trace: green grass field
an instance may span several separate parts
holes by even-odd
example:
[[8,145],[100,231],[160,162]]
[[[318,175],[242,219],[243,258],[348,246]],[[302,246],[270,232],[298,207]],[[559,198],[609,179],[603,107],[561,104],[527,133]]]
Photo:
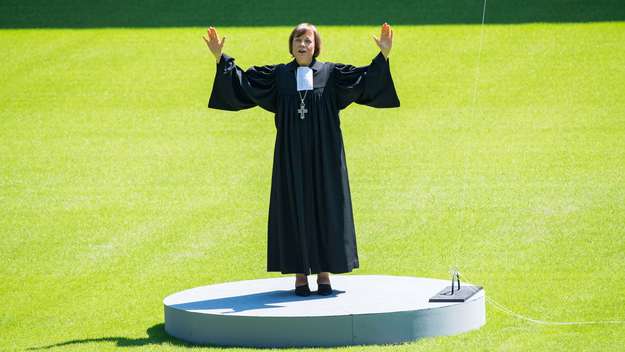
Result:
[[[190,346],[168,337],[163,328],[163,297],[183,289],[220,282],[280,276],[266,271],[266,231],[275,126],[271,115],[259,108],[233,113],[206,109],[216,64],[202,41],[203,27],[182,28],[0,29],[0,290],[0,350],[105,351],[128,347],[132,350],[185,350]],[[386,110],[352,106],[341,114],[350,177],[361,267],[352,274],[379,274],[447,278],[449,267],[456,263],[469,280],[485,287],[487,296],[516,312],[537,319],[562,322],[625,320],[624,280],[625,262],[625,68],[625,22],[553,23],[485,25],[476,103],[472,101],[480,38],[480,25],[397,25],[390,66],[403,107]],[[609,350],[625,345],[625,324],[555,326],[537,324],[510,316],[487,304],[487,324],[479,330],[457,336],[425,339],[404,345],[339,348],[338,351],[570,351]],[[291,26],[218,28],[228,37],[225,51],[238,59],[240,66],[289,61],[285,43]],[[377,52],[370,35],[379,33],[375,26],[320,26],[325,47],[320,60],[366,65]]]

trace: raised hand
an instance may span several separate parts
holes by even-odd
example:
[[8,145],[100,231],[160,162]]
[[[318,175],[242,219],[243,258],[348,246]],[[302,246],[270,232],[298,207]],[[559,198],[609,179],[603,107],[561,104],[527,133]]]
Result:
[[226,39],[225,35],[220,41],[216,29],[213,27],[209,27],[207,31],[207,37],[202,37],[210,50],[215,57],[218,63],[220,60],[223,48]]
[[390,26],[385,22],[381,28],[381,33],[379,39],[373,36],[373,38],[377,45],[380,49],[385,58],[388,58],[392,45],[393,36],[393,32]]

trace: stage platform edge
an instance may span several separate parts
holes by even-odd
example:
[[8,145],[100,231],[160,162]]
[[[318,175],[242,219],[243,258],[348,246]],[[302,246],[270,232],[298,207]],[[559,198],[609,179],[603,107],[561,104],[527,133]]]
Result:
[[[378,275],[331,275],[334,295],[322,296],[315,293],[308,297],[300,297],[293,294],[294,277],[286,277],[230,282],[198,287],[171,294],[163,300],[166,333],[181,340],[202,345],[253,347],[323,347],[380,344],[396,344],[415,340],[426,337],[455,335],[479,328],[486,323],[485,290],[481,290],[465,302],[443,303],[430,303],[428,299],[450,284],[449,280],[413,277]],[[316,291],[315,276],[309,276],[310,290]]]

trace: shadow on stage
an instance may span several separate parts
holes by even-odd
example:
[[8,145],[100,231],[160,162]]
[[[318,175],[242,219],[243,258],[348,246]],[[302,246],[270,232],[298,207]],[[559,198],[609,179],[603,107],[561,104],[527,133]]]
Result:
[[280,303],[284,303],[298,301],[306,301],[331,298],[346,292],[334,289],[332,294],[327,296],[320,296],[313,293],[307,297],[301,297],[294,295],[293,290],[276,290],[246,295],[234,296],[216,299],[207,300],[171,305],[171,307],[186,310],[229,310],[221,314],[229,314],[241,312],[248,310],[264,309],[268,309],[281,307]]
[[[55,1],[33,0],[3,0],[0,4],[0,28],[63,28],[156,27],[259,26],[291,26],[304,21],[322,25],[379,25],[385,21],[393,25],[467,24],[480,24],[484,0],[435,0],[429,1],[391,0],[383,3],[371,0],[322,0],[303,2],[280,0],[267,2],[239,0],[220,1],[191,0],[179,2],[162,0],[90,1],[59,0]],[[500,24],[550,22],[592,22],[625,20],[625,0],[525,0],[486,0],[487,6],[485,24]]]

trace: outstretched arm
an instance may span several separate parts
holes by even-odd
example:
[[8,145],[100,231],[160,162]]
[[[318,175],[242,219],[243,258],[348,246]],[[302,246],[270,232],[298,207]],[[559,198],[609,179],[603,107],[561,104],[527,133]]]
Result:
[[373,36],[374,41],[380,49],[385,58],[388,59],[392,46],[393,32],[390,26],[386,22],[381,26],[381,31],[380,38]]
[[211,52],[215,57],[217,62],[219,62],[222,54],[223,48],[226,39],[225,35],[220,41],[217,32],[215,28],[211,26],[208,28],[206,37],[202,37]]
[[380,51],[373,60],[370,65],[361,67],[355,67],[351,65],[335,64],[333,71],[337,105],[338,109],[344,109],[353,102],[378,108],[399,107],[400,103],[394,85],[390,71],[388,58],[392,46],[393,32],[389,24],[384,23],[381,28],[381,33],[379,39],[374,36],[373,38]]

